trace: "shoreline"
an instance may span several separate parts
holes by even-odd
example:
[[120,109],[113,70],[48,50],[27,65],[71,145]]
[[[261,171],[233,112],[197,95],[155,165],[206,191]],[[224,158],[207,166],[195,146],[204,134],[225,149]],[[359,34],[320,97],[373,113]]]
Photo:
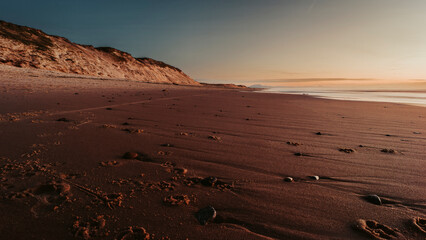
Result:
[[[402,102],[394,101],[388,100],[390,101],[369,98],[369,99],[358,96],[353,96],[352,98],[348,97],[343,97],[333,96],[329,94],[327,95],[326,93],[331,91],[323,91],[324,95],[320,95],[315,93],[308,90],[304,93],[298,91],[293,93],[284,91],[267,91],[269,90],[273,90],[273,88],[267,88],[269,89],[255,90],[255,92],[263,93],[282,94],[309,96],[316,98],[333,100],[344,101],[368,102],[387,103],[392,104],[390,103],[407,105],[421,107],[426,107],[426,99],[422,103],[412,102]],[[390,91],[368,90],[338,90],[342,93],[401,93],[418,93],[426,95],[426,91]],[[388,98],[404,98],[417,100],[420,98],[416,97],[404,96],[405,97],[395,96],[394,96]]]

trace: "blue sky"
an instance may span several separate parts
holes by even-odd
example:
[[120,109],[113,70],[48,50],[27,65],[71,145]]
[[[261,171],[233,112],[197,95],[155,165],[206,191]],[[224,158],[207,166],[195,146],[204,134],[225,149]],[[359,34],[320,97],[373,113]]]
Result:
[[48,0],[42,1],[15,0],[0,2],[0,19],[23,25],[41,29],[49,34],[63,36],[77,43],[99,46],[111,46],[130,53],[136,57],[149,57],[166,62],[182,69],[195,79],[213,79],[226,82],[262,79],[336,78],[415,79],[426,77],[426,1],[420,0],[276,0],[215,0],[184,0],[156,1],[152,0],[104,1],[93,0],[79,1]]

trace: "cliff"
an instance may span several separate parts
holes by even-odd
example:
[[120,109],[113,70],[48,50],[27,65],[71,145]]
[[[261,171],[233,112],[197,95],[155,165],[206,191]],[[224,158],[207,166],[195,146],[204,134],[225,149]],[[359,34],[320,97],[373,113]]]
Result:
[[149,58],[135,58],[125,52],[109,47],[100,47],[96,48],[89,45],[82,45],[74,43],[65,38],[46,34],[40,30],[10,23],[4,21],[0,21],[0,64],[5,64],[19,67],[43,69],[62,72],[113,78],[120,78],[139,81],[157,83],[165,83],[191,85],[199,85],[199,83],[193,80],[179,69],[163,62],[154,60]]

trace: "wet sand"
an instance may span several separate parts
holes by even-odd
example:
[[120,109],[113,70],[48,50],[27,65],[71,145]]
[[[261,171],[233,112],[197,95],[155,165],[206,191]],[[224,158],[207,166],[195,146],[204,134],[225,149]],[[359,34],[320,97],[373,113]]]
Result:
[[[259,93],[239,90],[152,84],[92,78],[6,67],[0,69],[0,231],[2,239],[129,239],[139,237],[143,239],[328,239],[424,239],[426,212],[426,149],[426,108],[397,104],[341,101],[321,99],[305,96]],[[201,225],[199,210],[211,205],[216,211],[216,218]]]

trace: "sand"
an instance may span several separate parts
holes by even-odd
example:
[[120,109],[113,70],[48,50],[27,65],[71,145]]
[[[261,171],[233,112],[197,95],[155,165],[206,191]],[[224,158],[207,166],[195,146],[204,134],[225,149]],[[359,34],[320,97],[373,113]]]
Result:
[[[0,71],[0,239],[129,239],[133,238],[150,239],[417,239],[425,239],[426,199],[426,149],[426,108],[398,104],[342,101],[321,99],[304,96],[261,93],[231,89],[164,85],[66,75],[51,72],[2,67]],[[211,205],[216,211],[216,219],[208,219],[205,225],[200,224],[198,211]]]

